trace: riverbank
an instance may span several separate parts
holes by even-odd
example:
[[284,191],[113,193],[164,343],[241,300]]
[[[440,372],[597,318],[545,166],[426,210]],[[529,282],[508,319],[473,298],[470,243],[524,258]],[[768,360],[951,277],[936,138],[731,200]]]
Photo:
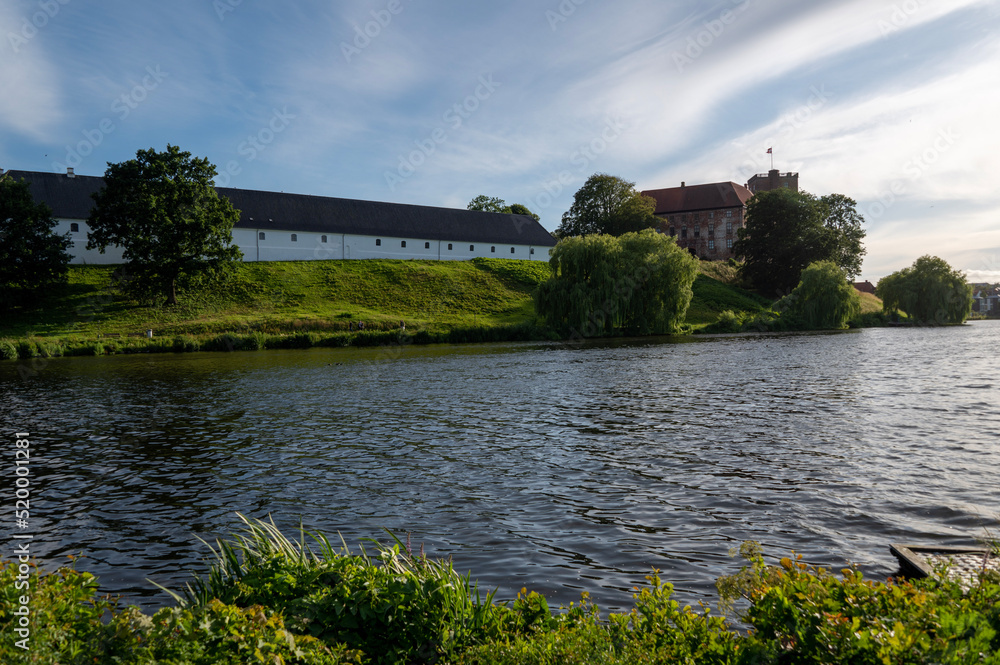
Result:
[[[123,296],[114,286],[114,266],[71,266],[68,283],[36,308],[16,313],[0,327],[0,357],[8,359],[127,353],[257,350],[262,349],[539,340],[559,339],[559,335],[536,317],[530,293],[550,275],[548,263],[499,259],[480,259],[464,262],[374,260],[253,263],[240,264],[226,287],[181,293],[181,303],[173,307],[137,303]],[[695,332],[714,325],[729,311],[746,318],[767,313],[770,301],[735,286],[736,269],[722,262],[702,262],[684,332]]]
[[409,543],[374,544],[374,553],[354,555],[320,535],[290,541],[272,522],[246,520],[246,532],[217,545],[215,563],[180,594],[168,591],[177,603],[150,616],[97,595],[97,580],[88,573],[65,567],[55,574],[39,574],[32,564],[0,563],[4,589],[30,589],[31,595],[8,595],[9,612],[0,613],[0,627],[9,637],[0,647],[4,659],[71,664],[97,661],[139,665],[161,662],[363,664],[426,663],[540,665],[572,662],[611,665],[688,662],[718,664],[808,662],[812,663],[883,662],[1000,663],[1000,618],[994,608],[1000,600],[1000,579],[993,571],[977,575],[968,593],[951,580],[869,581],[854,569],[844,569],[842,578],[789,557],[767,566],[758,545],[747,541],[739,550],[749,565],[717,582],[721,603],[730,608],[737,599],[747,608],[737,616],[755,629],[745,634],[707,608],[682,607],[672,599],[673,587],[653,571],[636,591],[632,611],[603,616],[584,592],[579,602],[554,612],[543,595],[523,589],[514,600],[501,601],[455,569],[449,560],[435,560],[412,551]]

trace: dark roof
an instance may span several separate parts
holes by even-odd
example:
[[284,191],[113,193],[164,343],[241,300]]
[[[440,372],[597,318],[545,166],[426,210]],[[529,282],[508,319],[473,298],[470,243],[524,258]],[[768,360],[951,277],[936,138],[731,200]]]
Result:
[[655,215],[743,207],[754,194],[745,187],[733,182],[716,183],[643,191],[642,194],[653,198],[656,202]]
[[[242,214],[236,228],[255,228],[282,231],[333,233],[524,245],[554,246],[557,240],[530,216],[493,213],[456,209],[227,188],[216,188],[220,196],[227,197]],[[25,171],[8,171],[13,178],[26,180],[35,200],[50,205],[56,218],[86,220],[94,203],[90,195],[103,188],[103,178],[99,177]]]

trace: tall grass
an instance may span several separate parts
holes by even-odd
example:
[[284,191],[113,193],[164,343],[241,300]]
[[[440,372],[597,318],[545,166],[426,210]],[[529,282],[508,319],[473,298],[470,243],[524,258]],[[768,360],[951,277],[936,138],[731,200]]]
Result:
[[290,630],[315,637],[330,645],[343,644],[362,651],[376,663],[433,662],[441,655],[501,635],[504,608],[494,603],[494,592],[481,594],[468,575],[457,574],[450,561],[434,560],[415,554],[394,535],[391,547],[370,540],[376,553],[370,554],[363,548],[354,556],[342,539],[340,548],[334,547],[325,535],[310,534],[300,527],[298,540],[288,539],[272,521],[251,520],[239,514],[245,528],[232,539],[209,544],[214,559],[207,574],[189,583],[183,594],[169,592],[182,607],[197,610],[218,601],[239,607],[264,606],[282,613]]

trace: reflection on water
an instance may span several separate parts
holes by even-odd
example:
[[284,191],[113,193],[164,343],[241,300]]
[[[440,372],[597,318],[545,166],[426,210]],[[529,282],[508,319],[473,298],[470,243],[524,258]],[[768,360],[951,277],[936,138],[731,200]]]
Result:
[[54,359],[25,381],[11,362],[0,366],[4,432],[31,431],[37,444],[32,519],[38,550],[50,565],[75,552],[89,556],[81,566],[98,574],[105,587],[149,608],[169,602],[146,579],[179,588],[208,552],[193,536],[222,537],[239,526],[234,513],[273,518],[290,531],[298,526],[343,535],[347,542],[407,532],[433,556],[446,556],[505,598],[525,585],[565,604],[589,590],[604,609],[629,604],[629,590],[655,566],[687,602],[714,598],[714,578],[737,569],[727,552],[744,539],[758,540],[774,555],[793,549],[813,562],[836,567],[855,561],[870,575],[885,577],[896,569],[886,546],[899,540],[961,545],[982,534],[998,515],[994,490],[1000,483],[1000,417],[997,413],[1000,324],[983,322],[951,329],[879,329],[839,334],[606,342],[579,348],[550,344],[328,350]]

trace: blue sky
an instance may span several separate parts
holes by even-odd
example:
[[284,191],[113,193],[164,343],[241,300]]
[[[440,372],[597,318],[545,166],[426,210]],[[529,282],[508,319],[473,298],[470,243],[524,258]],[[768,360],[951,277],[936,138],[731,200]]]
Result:
[[620,176],[645,189],[730,180],[740,183],[771,166],[765,150],[773,146],[775,168],[799,172],[801,189],[820,195],[835,192],[853,197],[868,222],[863,277],[874,281],[930,252],[977,279],[1000,280],[1000,10],[997,0],[724,0],[716,2],[631,0],[548,0],[472,3],[438,0],[267,3],[248,0],[0,0],[0,168],[103,174],[107,163],[131,159],[138,149],[174,144],[217,164],[218,185],[461,208],[480,193],[526,204],[553,230],[585,179],[597,171]]

